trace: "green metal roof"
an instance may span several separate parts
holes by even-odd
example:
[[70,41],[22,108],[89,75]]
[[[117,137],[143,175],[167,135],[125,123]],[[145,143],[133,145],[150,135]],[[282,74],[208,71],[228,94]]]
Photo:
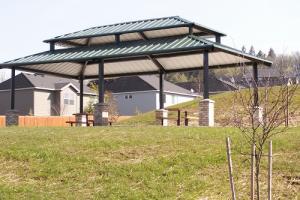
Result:
[[88,62],[84,75],[87,77],[96,77],[98,73],[97,63],[102,59],[105,61],[105,76],[114,76],[143,73],[156,73],[160,71],[155,64],[149,60],[149,56],[154,56],[167,72],[182,70],[200,69],[203,64],[201,59],[203,50],[210,50],[210,54],[209,63],[211,67],[220,66],[236,66],[242,63],[251,63],[255,62],[270,66],[271,62],[242,52],[238,50],[195,36],[190,35],[186,36],[162,38],[142,41],[123,42],[119,44],[112,44],[88,47],[81,47],[64,49],[60,49],[53,51],[48,51],[28,56],[3,63],[0,67],[4,67],[8,68],[13,67],[20,70],[38,72],[71,77],[73,78],[78,77],[82,70],[84,63]]
[[[79,45],[83,45],[87,42],[86,39],[89,38],[113,35],[135,33],[146,32],[148,35],[147,30],[149,33],[149,38],[153,37],[149,31],[168,29],[172,29],[186,27],[192,27],[196,32],[200,32],[204,35],[209,35],[216,34],[221,36],[225,36],[225,34],[203,26],[189,21],[184,19],[177,16],[171,16],[173,17],[168,17],[152,19],[143,20],[128,22],[120,23],[109,25],[95,27],[75,32],[66,34],[49,39],[43,42],[52,42],[65,43],[62,41],[72,41],[64,44],[73,44],[73,46]],[[173,32],[170,32],[168,36],[177,35],[181,34],[181,35],[189,33],[187,28],[185,32],[181,30],[173,30]],[[108,39],[107,43],[112,42],[113,38]],[[155,37],[159,37],[160,33],[155,33]],[[140,37],[136,36],[130,40],[138,39]],[[129,37],[133,37],[132,35]],[[79,40],[84,39],[86,40]]]
[[114,44],[105,45],[89,47],[72,48],[64,49],[59,49],[53,52],[49,51],[44,52],[28,56],[10,61],[0,64],[0,67],[11,66],[17,66],[24,65],[37,64],[59,62],[84,62],[89,60],[98,59],[109,59],[123,57],[130,57],[142,55],[150,55],[166,53],[170,53],[180,51],[187,51],[205,49],[205,48],[210,49],[215,48],[236,54],[246,58],[252,59],[266,64],[272,63],[268,61],[251,55],[224,45],[219,44],[196,36],[184,36],[182,37],[162,38],[145,41],[124,42],[124,43],[118,45]]

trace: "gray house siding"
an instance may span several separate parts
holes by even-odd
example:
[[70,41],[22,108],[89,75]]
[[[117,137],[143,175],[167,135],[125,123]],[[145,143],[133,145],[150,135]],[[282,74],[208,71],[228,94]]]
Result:
[[[15,109],[19,111],[21,115],[30,115],[34,114],[34,105],[33,107],[34,101],[34,93],[33,89],[19,90],[17,88],[15,95]],[[5,115],[5,114],[10,108],[10,94],[11,94],[9,90],[2,90],[4,91],[0,91],[0,115]]]
[[[165,98],[164,107],[168,107],[176,104],[183,103],[188,101],[192,101],[194,98],[195,100],[195,96],[191,96],[180,94],[171,93],[165,92]],[[156,92],[156,109],[159,109],[159,92]]]
[[50,116],[51,114],[53,102],[55,101],[53,92],[52,91],[36,90],[34,92],[34,115],[37,116]]
[[[117,93],[113,93],[113,95],[117,103],[118,110],[120,115],[135,115],[139,113],[142,113],[151,111],[157,109],[159,109],[159,92],[157,91],[145,91],[141,92],[135,92]],[[165,92],[165,101],[164,106],[166,107],[185,102],[195,99],[195,96],[191,96],[172,93]]]
[[[145,92],[135,92],[129,93],[131,92],[125,93],[114,93],[113,95],[117,102],[118,110],[121,116],[122,115],[134,115],[140,112],[142,112],[141,113],[150,111],[155,109],[156,105],[156,92],[154,91],[149,91]],[[131,94],[131,99],[130,97]]]

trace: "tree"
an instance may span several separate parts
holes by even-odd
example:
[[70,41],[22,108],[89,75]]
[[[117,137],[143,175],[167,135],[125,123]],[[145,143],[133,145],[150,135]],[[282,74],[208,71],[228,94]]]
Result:
[[245,52],[247,51],[245,46],[242,46],[242,49],[241,49],[243,53],[247,53]]
[[266,57],[265,53],[264,53],[260,50],[257,54],[256,56],[261,58],[265,58]]
[[267,58],[272,59],[270,60],[274,60],[276,57],[276,56],[275,52],[273,48],[270,48],[268,54]]
[[[285,132],[288,127],[284,126],[287,116],[287,112],[292,113],[299,109],[293,105],[294,97],[297,91],[297,85],[288,85],[283,82],[281,86],[275,87],[271,87],[267,84],[258,90],[258,105],[254,100],[256,88],[259,84],[255,84],[254,80],[251,80],[253,84],[249,84],[245,90],[236,90],[234,94],[233,107],[234,125],[239,128],[250,148],[254,145],[256,150],[255,155],[255,172],[256,192],[256,196],[258,200],[260,199],[260,183],[261,161],[262,160],[264,147],[267,141],[271,139],[276,134]],[[285,80],[283,76],[281,80]]]
[[249,50],[249,54],[255,56],[256,55],[255,50],[253,46],[251,46]]

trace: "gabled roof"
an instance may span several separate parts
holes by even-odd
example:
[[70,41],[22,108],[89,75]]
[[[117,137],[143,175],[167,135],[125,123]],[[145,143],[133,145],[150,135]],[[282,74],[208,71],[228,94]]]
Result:
[[[35,88],[39,89],[54,90],[61,90],[65,87],[68,86],[72,86],[78,93],[79,91],[79,82],[76,80],[45,75],[41,74],[35,74],[21,73],[15,76],[15,83],[16,89]],[[0,84],[0,90],[7,90],[11,89],[11,83],[10,79],[9,79],[1,83]],[[84,93],[86,94],[90,94],[94,93],[90,88],[85,85],[84,86]]]
[[[159,78],[155,75],[146,75],[142,76],[122,77],[118,78],[105,80],[105,89],[112,92],[113,93],[134,92],[141,91],[159,91]],[[196,96],[196,94],[194,94],[190,91],[176,85],[168,81],[164,80],[164,91],[167,92],[182,94],[187,95],[192,95]]]
[[[24,75],[26,74],[20,73],[22,74],[18,74],[15,78],[15,87],[16,89],[23,88],[30,88],[34,87],[34,84]],[[0,90],[4,90],[11,89],[11,79],[7,79],[9,80],[6,80],[0,83]]]
[[255,62],[270,66],[272,62],[248,54],[233,48],[210,41],[197,36],[190,35],[185,36],[154,39],[145,41],[124,42],[119,44],[112,44],[88,47],[61,49],[55,50],[54,52],[48,51],[17,59],[0,64],[0,67],[14,67],[19,70],[29,71],[52,74],[59,76],[66,76],[72,78],[78,78],[83,68],[83,63],[88,62],[83,75],[87,78],[96,78],[98,75],[98,63],[101,58],[105,61],[104,71],[105,77],[115,77],[125,75],[135,75],[139,73],[157,74],[160,70],[149,57],[150,55],[155,57],[158,62],[163,66],[166,72],[173,72],[179,70],[186,70],[184,71],[199,69],[203,66],[203,51],[206,50],[210,51],[209,64],[210,68],[219,67],[233,67],[242,64],[251,64]]
[[203,36],[215,36],[213,35],[225,36],[225,34],[187,20],[179,17],[180,16],[170,16],[172,17],[167,17],[134,21],[101,26],[94,27],[66,34],[49,39],[48,39],[43,42],[57,42],[58,44],[70,46],[92,45],[99,44],[110,43],[115,42],[115,35],[120,35],[120,41],[124,41],[141,40],[145,37],[149,39],[154,38],[162,37],[171,36],[185,35],[189,33],[189,27],[192,28],[194,33],[199,34]]

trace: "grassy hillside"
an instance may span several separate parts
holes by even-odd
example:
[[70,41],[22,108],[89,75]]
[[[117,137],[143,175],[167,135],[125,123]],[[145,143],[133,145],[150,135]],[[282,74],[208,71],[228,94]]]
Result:
[[[209,128],[159,127],[150,126],[146,127],[68,128],[0,128],[0,199],[200,199],[208,197],[210,199],[230,199],[225,148],[225,137],[230,135],[232,139],[234,174],[238,199],[248,199],[249,187],[249,165],[248,156],[243,156],[241,152],[245,153],[248,149],[241,136],[234,128]],[[300,176],[300,129],[293,128],[287,134],[279,135],[273,140],[274,162],[274,199],[295,199],[300,198],[299,185],[291,185],[285,176]],[[266,199],[265,193],[266,187],[262,186],[263,194],[262,199]],[[264,169],[263,173],[264,181],[266,178]]]
[[[215,101],[215,120],[217,125],[219,125],[223,126],[227,124],[230,116],[232,115],[232,108],[233,104],[234,94],[233,92],[225,92],[219,94],[211,95],[210,98]],[[127,125],[152,125],[154,124],[155,114],[154,112],[150,112],[146,113],[127,119],[118,124]],[[198,113],[198,109],[199,99],[193,101],[191,101],[173,106],[169,108],[178,108],[183,111],[188,111],[188,113]],[[300,89],[299,87],[294,97],[294,106],[296,106],[300,109]],[[169,112],[171,116],[176,116],[176,112]],[[248,91],[243,91],[246,92]]]

